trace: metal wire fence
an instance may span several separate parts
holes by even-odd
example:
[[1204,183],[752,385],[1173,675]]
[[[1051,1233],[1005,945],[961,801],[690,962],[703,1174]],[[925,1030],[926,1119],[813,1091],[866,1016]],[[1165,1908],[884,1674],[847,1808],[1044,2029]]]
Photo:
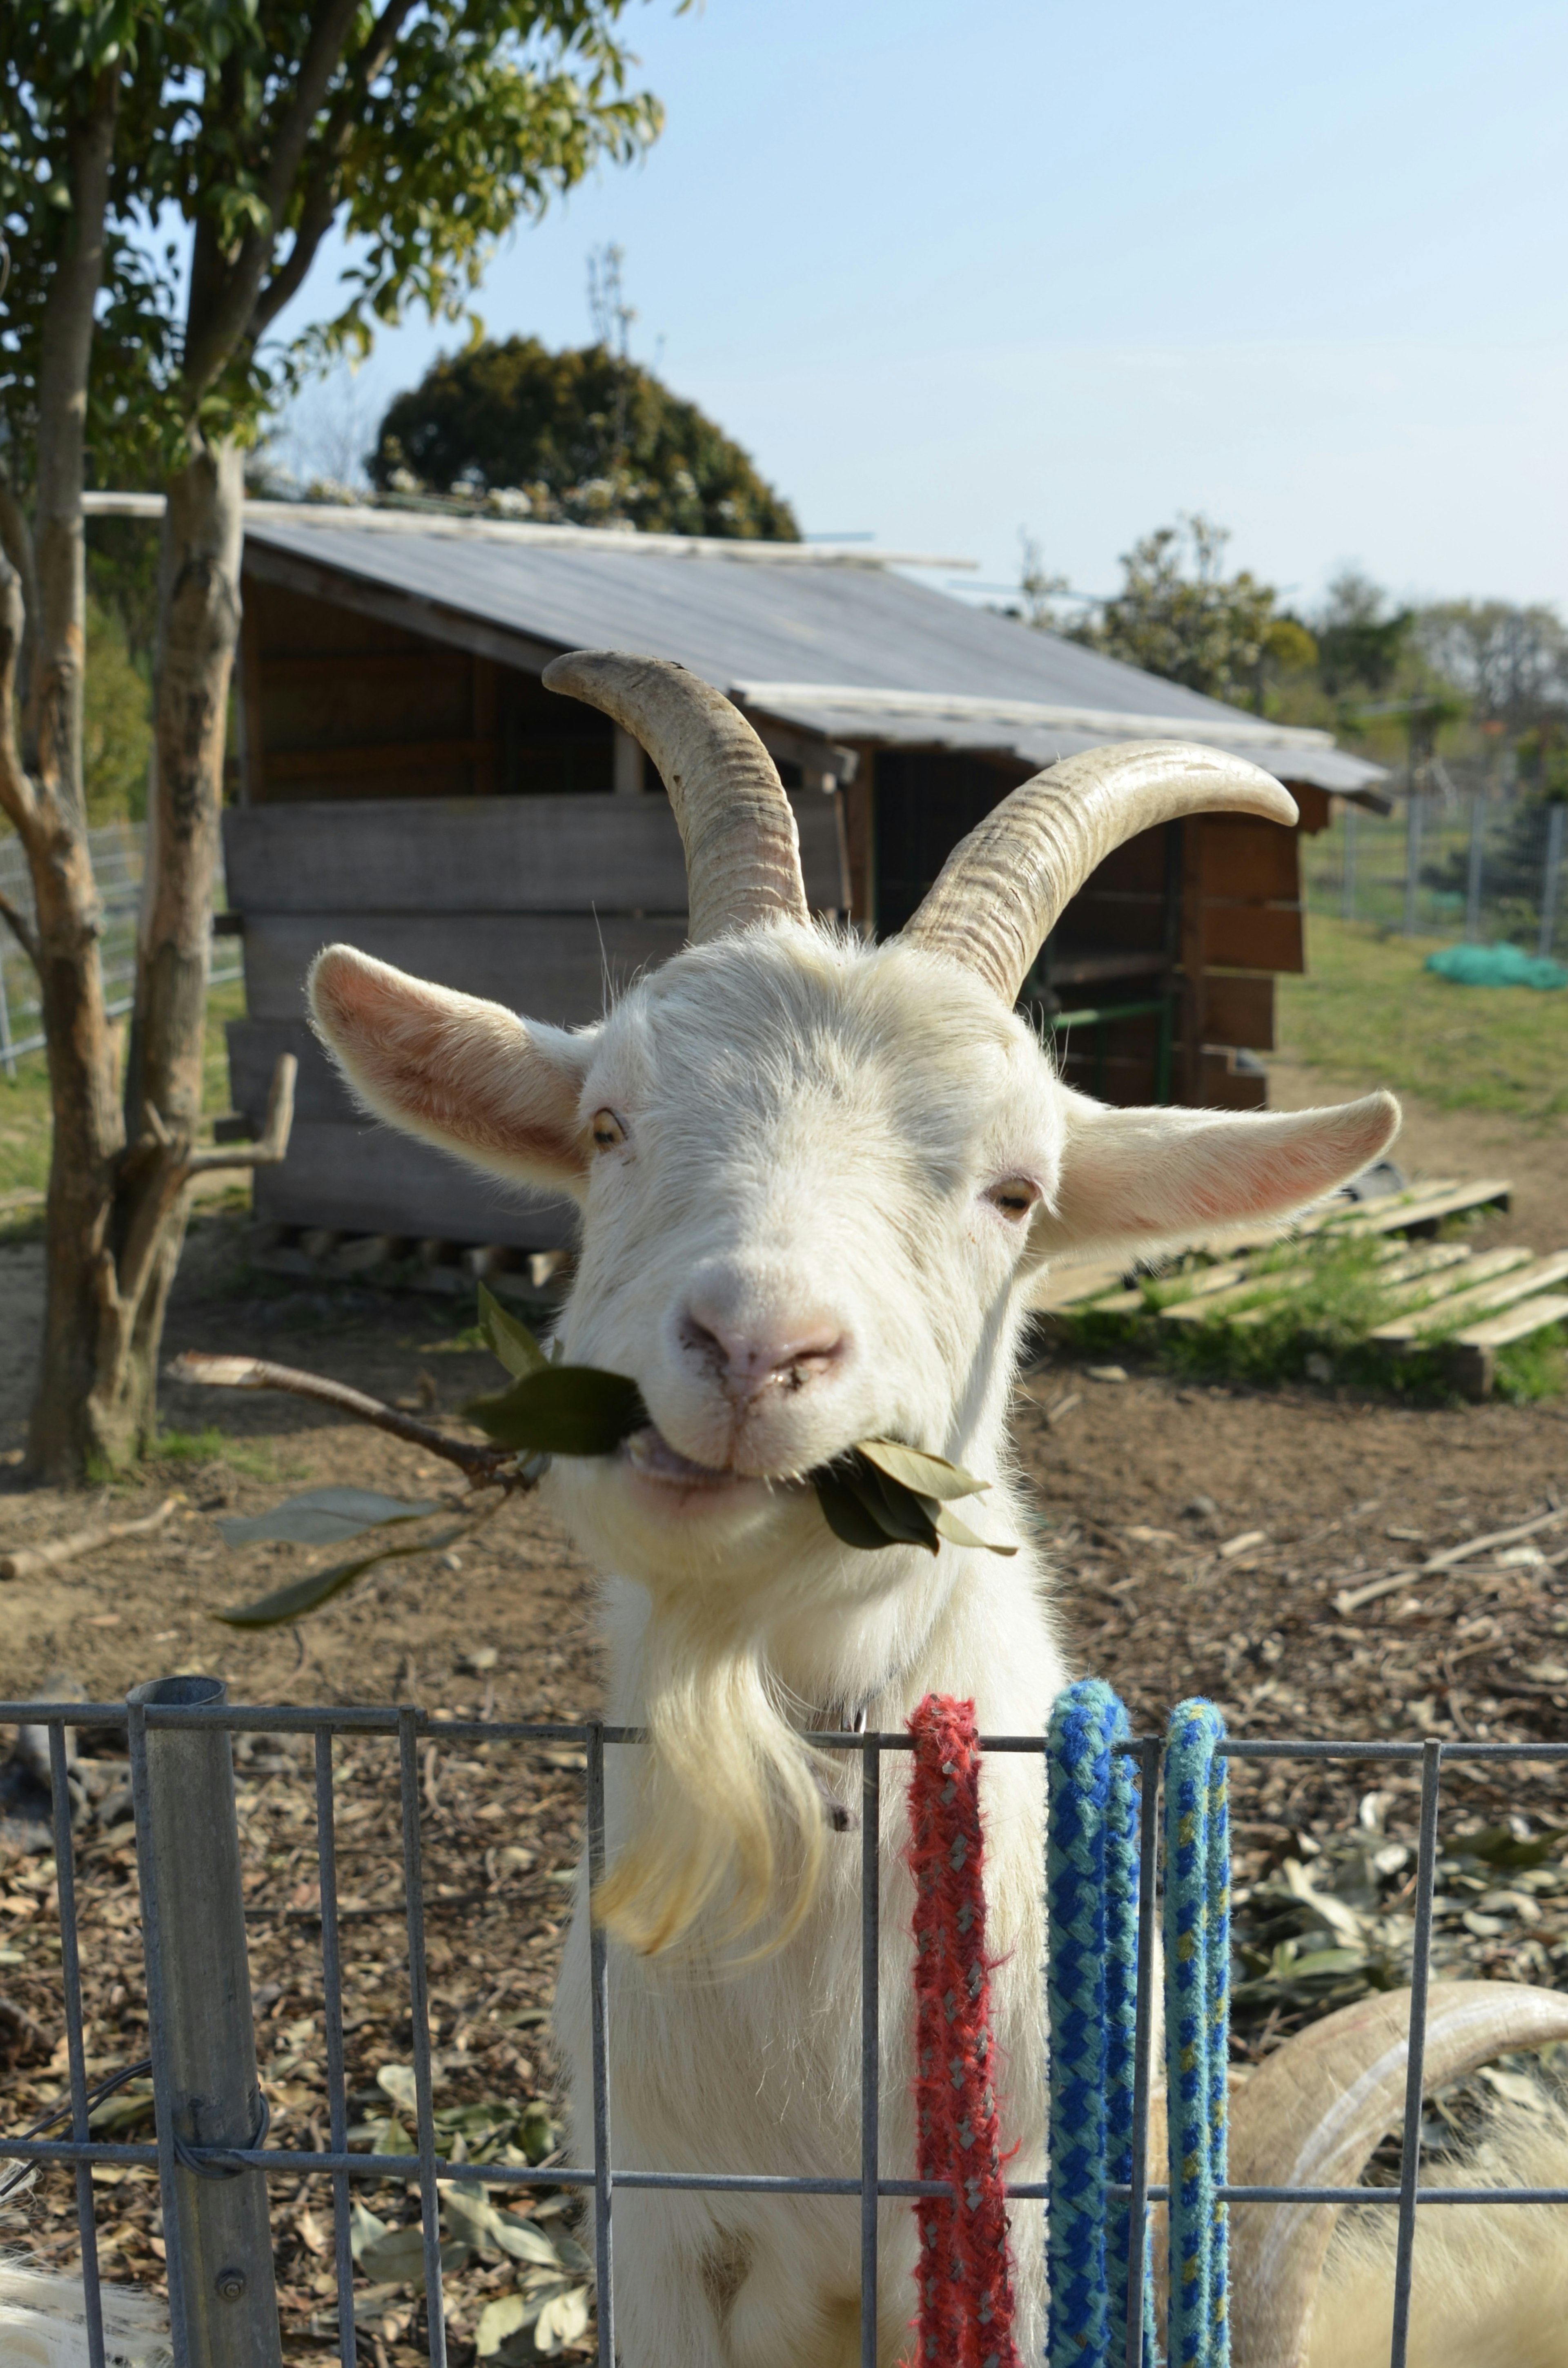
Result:
[[[615,2163],[607,1942],[597,1931],[590,1951],[592,2060],[591,2160],[578,2164],[485,2161],[482,2169],[441,2155],[435,2115],[418,1755],[426,1736],[585,1755],[586,1856],[592,1879],[604,1866],[606,1754],[642,1746],[642,1731],[602,1724],[429,1717],[415,1706],[265,1708],[228,1704],[222,1679],[189,1677],[153,1681],[119,1703],[0,1703],[0,1725],[47,1736],[68,2095],[48,2127],[0,2137],[0,2162],[65,2166],[74,2176],[90,2362],[107,2362],[93,2173],[144,2165],[159,2177],[176,2368],[219,2368],[281,2361],[267,2216],[267,2181],[325,2179],[333,2193],[337,2356],[344,2368],[357,2362],[355,2263],[350,2240],[352,2183],[403,2181],[418,2185],[429,2368],[446,2368],[439,2190],[445,2180],[482,2178],[486,2187],[580,2191],[588,2204],[597,2259],[598,2362],[615,2368],[614,2199],[639,2188],[859,2200],[862,2363],[877,2368],[881,2200],[951,2194],[945,2183],[882,2175],[880,2137],[880,1863],[883,1762],[913,1749],[908,1733],[822,1733],[806,1739],[860,1762],[861,1883],[859,2163],[834,2176],[636,2169]],[[308,1736],[312,1745],[328,2112],[326,2146],[270,2146],[257,2077],[233,1778],[233,1738],[263,1735]],[[334,1745],[374,1734],[395,1740],[413,2059],[414,2155],[352,2150],[347,2088]],[[73,1728],[123,1730],[129,1753],[156,2135],[150,2144],[92,2135],[67,1738]],[[1568,1744],[1230,1739],[1218,1748],[1233,1763],[1285,1759],[1407,1764],[1420,1774],[1410,2028],[1400,2175],[1396,2187],[1226,2185],[1216,2192],[1229,2205],[1381,2204],[1398,2213],[1391,2368],[1406,2368],[1416,2214],[1434,2205],[1568,2203],[1568,2190],[1429,2185],[1421,2180],[1423,2080],[1443,1768],[1462,1761],[1561,1763]],[[1142,1736],[1121,1746],[1140,1776],[1140,1933],[1131,2181],[1106,2192],[1128,2204],[1134,2231],[1170,2191],[1147,2176],[1153,2089],[1157,1846],[1163,1740]],[[1132,2242],[1125,2303],[1127,2368],[1144,2368],[1144,2247]],[[1045,1758],[1046,1736],[983,1736],[986,1754],[1028,1754]],[[1012,2201],[1044,2206],[1043,2183],[1009,2182]],[[147,2067],[121,2069],[106,2090]]]
[[[146,828],[144,824],[115,823],[88,831],[87,837],[103,909],[103,932],[99,941],[99,962],[110,1017],[121,1017],[131,1008],[132,996],[123,991],[134,982],[136,929],[145,857]],[[27,957],[4,923],[0,921],[0,1070],[15,1077],[18,1060],[44,1049],[45,1036],[34,1023],[41,1017],[37,978]],[[35,916],[31,877],[21,841],[13,834],[0,838],[0,891],[29,921]],[[237,961],[215,965],[209,984],[223,985],[242,975]],[[221,907],[223,900],[221,872],[214,899]]]
[[1412,934],[1483,942],[1511,941],[1541,957],[1568,955],[1568,900],[1562,886],[1568,807],[1560,803],[1491,800],[1478,795],[1461,799],[1412,798],[1392,814],[1380,815],[1347,807],[1335,829],[1303,844],[1304,894],[1310,909]]

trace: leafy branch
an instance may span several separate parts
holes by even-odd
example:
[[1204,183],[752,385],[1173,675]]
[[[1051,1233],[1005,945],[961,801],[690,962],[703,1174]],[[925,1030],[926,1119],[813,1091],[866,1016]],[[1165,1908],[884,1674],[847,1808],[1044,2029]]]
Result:
[[[211,1386],[286,1391],[352,1415],[459,1467],[474,1491],[498,1486],[501,1495],[446,1532],[409,1543],[382,1543],[219,1616],[233,1627],[265,1628],[291,1622],[318,1608],[382,1561],[440,1551],[487,1520],[511,1494],[535,1486],[554,1456],[606,1456],[652,1420],[636,1383],[624,1375],[552,1360],[530,1330],[479,1286],[479,1321],[489,1346],[512,1379],[509,1387],[470,1402],[463,1412],[497,1443],[484,1448],[452,1436],[344,1383],[264,1360],[187,1351],[170,1366],[173,1379]],[[871,1439],[807,1475],[829,1527],[843,1543],[863,1551],[911,1543],[937,1554],[943,1541],[1011,1556],[1017,1548],[982,1538],[951,1510],[953,1501],[985,1491],[991,1485],[946,1460],[893,1440]],[[317,1488],[287,1501],[268,1515],[220,1525],[231,1547],[268,1540],[318,1545],[391,1530],[460,1507],[460,1498],[415,1503],[353,1488]]]

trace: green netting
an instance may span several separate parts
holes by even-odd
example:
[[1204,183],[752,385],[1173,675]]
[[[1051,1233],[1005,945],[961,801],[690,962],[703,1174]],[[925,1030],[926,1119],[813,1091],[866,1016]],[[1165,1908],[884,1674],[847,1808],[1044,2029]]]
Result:
[[1545,990],[1568,987],[1568,967],[1551,959],[1531,957],[1517,945],[1505,943],[1487,946],[1458,945],[1438,951],[1428,957],[1424,967],[1457,984],[1471,986],[1526,986]]

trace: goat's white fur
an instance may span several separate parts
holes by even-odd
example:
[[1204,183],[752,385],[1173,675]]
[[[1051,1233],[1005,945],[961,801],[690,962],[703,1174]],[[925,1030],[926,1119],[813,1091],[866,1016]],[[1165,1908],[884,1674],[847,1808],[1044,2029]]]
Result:
[[[527,1115],[576,1087],[577,1137],[553,1178],[583,1201],[582,1259],[561,1329],[566,1358],[633,1375],[665,1441],[697,1463],[739,1474],[732,1487],[692,1494],[641,1484],[630,1460],[558,1462],[549,1485],[569,1527],[603,1570],[611,1721],[652,1728],[648,1753],[613,1752],[608,1804],[612,2085],[616,2159],[631,2167],[842,2173],[858,2159],[860,1845],[825,1831],[820,1784],[853,1786],[854,1769],[813,1770],[798,1733],[863,1708],[873,1727],[898,1730],[927,1691],[973,1698],[983,1731],[1037,1731],[1066,1672],[1025,1503],[1013,1484],[1006,1417],[1024,1298],[1040,1261],[1071,1248],[1136,1244],[1299,1205],[1375,1157],[1397,1122],[1387,1098],[1290,1118],[1107,1110],[1063,1087],[1036,1036],[983,984],[942,955],[781,923],[693,947],[630,992],[597,1030],[550,1042],[339,949],[321,958],[313,996],[319,1024],[356,1090],[382,1115],[456,1148],[512,1134],[513,1173],[539,1181],[542,1154]],[[616,2204],[619,2337],[627,2368],[849,2368],[858,2357],[858,2206],[854,2203],[622,2192]],[[1038,1764],[1002,1757],[983,1778],[1000,2090],[1015,2178],[1043,2176],[1042,1793]],[[833,1538],[801,1474],[873,1435],[906,1438],[996,1480],[972,1521],[1021,1549],[1011,1561],[953,1546],[856,1553]],[[889,1763],[882,1816],[882,2149],[889,2173],[912,2168],[910,1881],[902,1761]],[[694,1306],[744,1338],[833,1338],[843,1349],[803,1385],[739,1398],[690,1337]],[[885,2205],[879,2347],[888,2368],[903,2354],[914,2304],[912,2214]],[[587,1899],[579,1892],[557,2009],[575,2102],[588,2096]],[[1022,2348],[1044,2341],[1040,2214],[1014,2217]],[[1032,1219],[1008,1216],[989,1195],[1009,1178],[1040,1193]],[[596,1112],[612,1111],[624,1138],[597,1155],[582,1149]],[[476,1080],[474,1107],[460,1110],[453,1077]]]

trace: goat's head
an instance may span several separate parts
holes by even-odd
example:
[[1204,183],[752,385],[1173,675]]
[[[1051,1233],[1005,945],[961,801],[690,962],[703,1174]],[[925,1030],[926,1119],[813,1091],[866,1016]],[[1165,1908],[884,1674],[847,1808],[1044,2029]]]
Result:
[[582,1206],[582,1258],[562,1329],[567,1356],[633,1377],[653,1420],[612,1463],[557,1469],[570,1524],[597,1560],[647,1588],[683,1701],[697,1659],[723,1669],[731,1716],[777,1724],[766,1648],[794,1631],[784,1662],[809,1700],[843,1702],[851,1642],[821,1616],[830,1602],[848,1614],[902,1585],[915,1622],[963,1561],[945,1547],[939,1575],[918,1552],[846,1555],[830,1536],[804,1475],[864,1438],[881,1436],[994,1467],[1015,1336],[1033,1272],[1069,1248],[1148,1246],[1202,1227],[1287,1211],[1353,1173],[1383,1149],[1398,1121],[1388,1097],[1290,1117],[1106,1109],[1068,1089],[1013,1001],[1057,914],[1107,853],[1138,830],[1206,808],[1295,819],[1290,796],[1256,768],[1210,750],[1162,743],[1098,750],[1051,768],[1017,791],[959,848],[905,931],[881,948],[812,926],[806,908],[792,813],[767,753],[735,709],[681,667],[604,653],[557,660],[545,681],[603,708],[643,743],[666,782],[687,854],[691,944],[625,994],[600,1026],[568,1033],[414,979],[342,947],[321,955],[310,988],[316,1024],[359,1099],[380,1116],[506,1178],[572,1193]]

